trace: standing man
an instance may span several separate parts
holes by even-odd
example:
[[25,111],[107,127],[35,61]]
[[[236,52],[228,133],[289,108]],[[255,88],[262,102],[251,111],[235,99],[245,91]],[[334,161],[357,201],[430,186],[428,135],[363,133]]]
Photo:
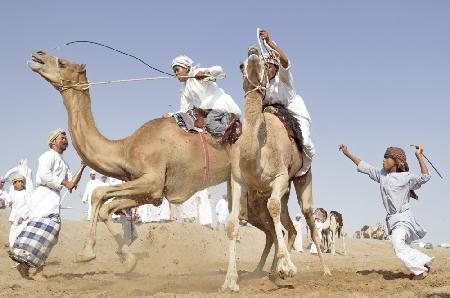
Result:
[[224,194],[218,201],[215,208],[216,215],[217,221],[217,229],[219,229],[224,228],[229,215],[228,204],[227,198],[227,194]]
[[303,240],[302,236],[303,224],[301,221],[301,217],[300,213],[298,213],[295,218],[295,220],[293,223],[297,233],[294,244],[294,249],[298,252],[303,252]]
[[16,240],[10,253],[10,257],[19,263],[17,269],[23,278],[29,279],[29,267],[36,268],[36,273],[31,277],[35,280],[42,281],[46,280],[43,273],[45,262],[57,241],[61,225],[60,222],[60,211],[61,197],[60,192],[63,187],[67,188],[71,192],[77,185],[81,177],[82,172],[86,166],[82,163],[79,170],[73,179],[68,166],[64,160],[62,155],[68,146],[68,141],[64,129],[57,129],[49,133],[48,140],[49,150],[40,156],[36,178],[37,187],[30,199],[30,219]]
[[25,188],[26,183],[26,179],[22,174],[18,174],[13,177],[12,182],[14,189],[14,191],[11,196],[12,205],[9,220],[11,224],[9,239],[10,248],[12,248],[15,241],[17,237],[26,225],[27,221],[29,217],[29,208],[30,194]]
[[205,189],[196,193],[198,204],[199,223],[212,229],[213,229],[212,224],[212,213],[210,201],[210,193],[209,193],[207,188],[205,188]]
[[11,202],[10,196],[6,190],[4,190],[4,186],[6,181],[3,177],[0,177],[0,209],[3,208],[10,206]]
[[84,203],[88,203],[88,207],[87,220],[90,220],[91,218],[92,207],[91,202],[91,197],[94,190],[96,188],[99,186],[106,186],[107,184],[96,179],[96,174],[94,170],[91,170],[90,174],[90,178],[91,178],[87,183],[85,191],[82,198],[82,202]]

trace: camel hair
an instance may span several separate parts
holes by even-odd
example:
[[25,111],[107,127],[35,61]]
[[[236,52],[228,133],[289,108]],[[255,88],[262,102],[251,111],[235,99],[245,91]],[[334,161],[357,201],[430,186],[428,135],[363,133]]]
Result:
[[[196,192],[207,187],[228,181],[228,190],[231,171],[229,148],[218,144],[210,135],[206,136],[210,162],[210,172],[208,180],[204,185],[204,170],[202,142],[197,134],[188,133],[180,129],[173,118],[161,118],[147,122],[130,136],[119,140],[110,140],[101,135],[95,124],[91,108],[89,89],[80,84],[87,82],[86,69],[85,65],[58,58],[40,51],[33,54],[29,65],[32,70],[40,75],[59,91],[68,114],[68,126],[74,148],[86,164],[99,173],[125,181],[125,183],[112,186],[98,187],[92,195],[92,203],[93,216],[83,249],[76,257],[77,262],[88,262],[96,257],[94,250],[96,239],[96,231],[98,219],[102,220],[116,241],[125,259],[126,271],[131,271],[136,264],[136,259],[118,232],[114,231],[110,214],[119,210],[146,204],[159,204],[164,196],[170,203],[181,204]],[[259,211],[259,204],[252,204],[255,195],[249,195],[248,204],[252,206],[252,211],[248,216],[247,220],[266,234],[266,244],[256,271],[261,271],[272,246],[275,232],[273,223],[266,220],[268,211],[264,205]],[[289,216],[286,198],[282,207],[282,223],[288,231],[289,247],[292,248],[296,235],[296,231]],[[110,204],[103,203],[112,197],[116,198]]]
[[[312,238],[317,247],[319,247],[319,236],[314,223],[312,193],[312,176],[311,171],[300,177],[294,176],[302,167],[302,156],[295,142],[291,142],[284,126],[274,114],[263,112],[262,103],[264,96],[264,89],[267,83],[267,76],[264,62],[255,46],[248,49],[248,57],[241,68],[243,73],[243,88],[245,93],[244,106],[244,117],[243,132],[237,144],[231,148],[231,165],[232,169],[231,178],[232,210],[227,223],[226,229],[229,240],[229,263],[225,280],[221,290],[239,291],[236,261],[236,242],[238,233],[240,208],[246,204],[239,204],[249,191],[268,194],[267,207],[275,227],[276,239],[278,246],[276,271],[281,278],[290,277],[296,275],[296,267],[292,262],[282,234],[282,226],[280,220],[282,199],[289,190],[290,179],[293,182],[299,202],[308,225],[312,232]],[[319,256],[325,274],[329,275],[330,271],[325,264],[322,255],[319,249]]]
[[331,252],[333,256],[336,253],[335,248],[335,244],[336,238],[342,238],[343,251],[343,255],[347,254],[345,242],[345,234],[343,225],[343,221],[342,214],[336,211],[331,211],[328,215],[326,219],[323,224],[322,231],[322,243],[325,249],[325,252]]

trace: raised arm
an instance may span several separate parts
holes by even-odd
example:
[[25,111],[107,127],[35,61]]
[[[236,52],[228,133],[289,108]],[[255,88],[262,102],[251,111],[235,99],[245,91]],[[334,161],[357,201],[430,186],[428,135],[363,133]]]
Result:
[[277,52],[281,64],[284,68],[288,68],[289,64],[289,62],[288,58],[281,49],[275,42],[270,39],[268,30],[262,29],[260,31],[260,35],[261,39],[265,40],[265,41],[270,48]]
[[355,163],[355,165],[360,165],[358,164],[362,161],[359,158],[351,154],[348,150],[347,146],[344,144],[340,144],[339,146],[339,150],[343,152],[342,153]]
[[84,169],[85,169],[86,165],[82,160],[80,167],[80,168],[76,174],[70,181],[67,179],[63,179],[61,183],[61,185],[65,186],[69,191],[70,192],[72,192],[73,188],[76,188],[80,180]]
[[429,175],[429,172],[427,167],[423,160],[423,149],[421,145],[415,145],[416,150],[415,154],[417,159],[418,160],[421,171],[421,173],[425,175]]

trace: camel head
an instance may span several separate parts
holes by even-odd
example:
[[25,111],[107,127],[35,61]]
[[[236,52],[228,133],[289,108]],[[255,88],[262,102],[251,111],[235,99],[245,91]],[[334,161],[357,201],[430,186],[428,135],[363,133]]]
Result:
[[243,77],[243,88],[246,93],[250,92],[253,90],[257,90],[263,93],[266,86],[268,82],[268,77],[266,72],[266,68],[264,60],[259,54],[259,52],[256,46],[250,46],[248,50],[248,57],[246,61],[241,63],[240,67]]
[[42,51],[38,51],[32,55],[32,59],[28,63],[31,70],[39,74],[58,90],[61,91],[71,87],[78,83],[84,83],[87,81],[86,77],[85,64],[77,64],[70,61],[49,55]]

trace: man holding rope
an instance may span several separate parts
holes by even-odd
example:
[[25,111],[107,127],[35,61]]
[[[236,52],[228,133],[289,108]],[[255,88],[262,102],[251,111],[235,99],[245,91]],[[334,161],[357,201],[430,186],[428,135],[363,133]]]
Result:
[[17,269],[23,278],[30,279],[29,272],[30,267],[36,268],[36,273],[31,277],[35,280],[42,281],[46,280],[43,273],[45,262],[57,241],[61,225],[60,216],[60,209],[61,197],[60,192],[63,187],[67,188],[71,192],[77,185],[81,177],[82,172],[86,166],[82,163],[80,169],[73,179],[69,169],[62,156],[63,152],[67,149],[68,143],[65,131],[61,129],[57,129],[49,133],[48,140],[49,150],[40,156],[36,179],[37,188],[31,197],[29,205],[30,211],[30,219],[16,240],[10,252],[10,257],[15,261],[19,263]]

